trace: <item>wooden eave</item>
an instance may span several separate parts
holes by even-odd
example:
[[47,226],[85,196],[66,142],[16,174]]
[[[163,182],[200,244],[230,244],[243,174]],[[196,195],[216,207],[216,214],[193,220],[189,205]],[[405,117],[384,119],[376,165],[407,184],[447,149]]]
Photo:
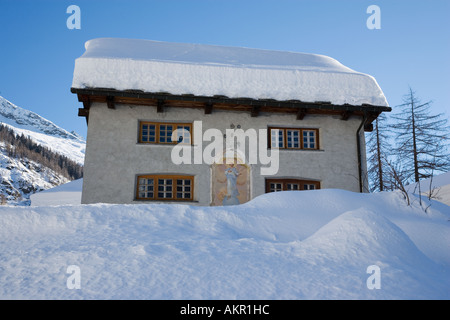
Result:
[[262,113],[282,113],[295,115],[297,120],[301,120],[309,114],[322,114],[335,115],[339,117],[343,120],[347,120],[351,116],[361,116],[366,115],[366,121],[364,127],[365,131],[371,131],[371,124],[378,116],[382,112],[387,112],[391,111],[391,107],[370,105],[369,104],[355,105],[346,104],[340,105],[335,105],[328,102],[320,101],[310,103],[297,100],[280,101],[269,99],[233,98],[222,96],[175,95],[163,92],[157,93],[152,93],[134,90],[125,90],[121,91],[113,89],[97,88],[71,88],[71,92],[77,94],[79,102],[83,102],[83,108],[79,109],[78,115],[86,118],[87,123],[89,116],[89,110],[92,103],[98,102],[107,104],[108,108],[115,109],[117,104],[124,104],[153,106],[157,108],[157,112],[163,112],[166,107],[199,108],[204,110],[205,114],[210,114],[217,110],[223,110],[249,112],[253,118]]

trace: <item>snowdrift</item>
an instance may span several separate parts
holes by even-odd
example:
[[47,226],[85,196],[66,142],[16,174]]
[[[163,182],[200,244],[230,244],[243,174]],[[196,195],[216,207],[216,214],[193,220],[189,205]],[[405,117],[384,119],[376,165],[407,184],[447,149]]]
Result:
[[[284,192],[263,195],[243,205],[226,207],[199,207],[184,205],[153,204],[131,205],[79,205],[0,208],[0,298],[5,299],[449,299],[450,272],[450,207],[434,201],[425,213],[416,200],[409,208],[400,193],[358,194],[340,190],[317,190],[300,192]],[[379,267],[379,289],[369,289],[367,284],[372,274],[367,270],[371,266]],[[73,275],[67,268],[74,265],[79,269],[80,289],[69,289],[68,282]]]
[[35,193],[30,196],[31,206],[66,205],[74,205],[81,204],[82,186],[83,180],[81,177],[80,179],[74,180],[56,187]]
[[423,195],[428,197],[431,192],[433,198],[445,204],[450,205],[450,172],[446,172],[428,179],[423,180],[418,183],[414,183],[406,186],[406,190],[410,193],[419,193],[419,189]]

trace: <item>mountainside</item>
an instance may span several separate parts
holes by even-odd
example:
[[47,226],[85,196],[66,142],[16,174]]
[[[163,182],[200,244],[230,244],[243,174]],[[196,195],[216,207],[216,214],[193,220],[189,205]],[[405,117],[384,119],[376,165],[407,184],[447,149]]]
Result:
[[59,127],[50,121],[35,113],[17,106],[0,96],[0,204],[30,205],[29,197],[33,193],[51,188],[82,176],[82,167],[84,160],[85,143],[84,139],[75,133],[71,133]]
[[50,121],[31,111],[19,107],[4,98],[0,96],[0,123],[9,126],[18,134],[23,134],[30,137],[35,142],[56,152],[66,156],[80,164],[84,164],[85,141],[82,137],[75,133],[71,132],[59,127]]

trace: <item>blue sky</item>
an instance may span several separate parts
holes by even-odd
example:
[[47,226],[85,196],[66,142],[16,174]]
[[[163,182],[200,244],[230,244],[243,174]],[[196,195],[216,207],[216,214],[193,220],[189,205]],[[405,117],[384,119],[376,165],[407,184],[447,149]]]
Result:
[[[388,1],[344,0],[340,1],[310,0],[222,0],[147,1],[129,0],[90,0],[86,1],[44,0],[0,0],[0,95],[19,106],[34,111],[69,131],[74,130],[85,137],[87,132],[85,120],[77,116],[78,107],[82,107],[74,94],[70,93],[75,59],[83,54],[85,40],[101,37],[122,37],[177,42],[212,44],[324,54],[332,57],[354,70],[369,74],[375,77],[392,107],[401,103],[402,96],[412,87],[423,101],[433,100],[433,112],[445,112],[448,119],[448,108],[450,97],[450,0],[418,1]],[[81,8],[81,30],[68,30],[66,22],[70,15],[66,13],[67,7],[73,4]],[[369,30],[365,24],[370,15],[366,11],[369,5],[379,5],[381,12],[381,30]]]

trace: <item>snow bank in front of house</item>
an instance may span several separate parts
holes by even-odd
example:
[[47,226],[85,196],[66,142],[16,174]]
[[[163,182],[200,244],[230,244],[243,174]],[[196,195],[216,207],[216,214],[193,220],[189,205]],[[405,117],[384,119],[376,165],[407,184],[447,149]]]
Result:
[[232,98],[241,98],[287,100],[300,100],[305,102],[326,101],[339,105],[347,103],[353,105],[369,104],[380,106],[388,106],[385,96],[373,77],[354,71],[331,58],[323,55],[233,47],[193,44],[171,43],[146,40],[100,38],[86,42],[86,51],[80,58],[76,59],[72,87],[77,88],[107,88],[121,90],[141,90],[145,92],[165,92],[176,95],[189,94],[200,96],[209,96],[220,95]]
[[418,183],[413,183],[405,187],[408,192],[419,194],[419,190],[424,197],[428,197],[431,192],[431,197],[447,205],[450,205],[450,172],[446,172],[438,175],[436,175],[431,178],[422,180]]
[[[450,270],[450,231],[449,226],[450,208],[435,201],[426,214],[414,200],[412,207],[407,207],[400,193],[360,194],[338,190],[316,190],[300,192],[284,192],[263,195],[243,205],[226,207],[199,207],[184,205],[146,204],[138,205],[83,205],[28,207],[0,207],[0,299],[44,299],[449,299]],[[67,289],[68,269],[72,264],[80,268],[80,289]],[[366,283],[371,274],[366,269],[374,265],[380,268],[380,289],[369,290]]]
[[82,187],[83,179],[74,180],[50,189],[45,190],[35,193],[30,196],[31,206],[43,206],[66,205],[77,205],[81,204]]

